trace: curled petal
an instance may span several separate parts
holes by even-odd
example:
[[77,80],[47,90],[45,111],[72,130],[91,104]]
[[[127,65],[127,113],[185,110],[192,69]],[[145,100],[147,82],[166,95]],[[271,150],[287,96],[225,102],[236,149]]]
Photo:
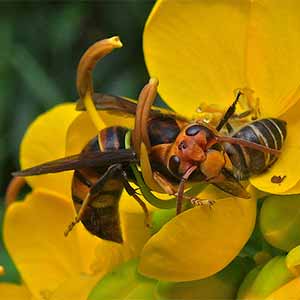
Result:
[[186,281],[204,278],[214,274],[222,269],[231,262],[245,244],[251,234],[255,223],[256,209],[256,201],[253,199],[232,198],[219,199],[216,204],[210,209],[206,207],[197,207],[189,210],[179,215],[162,227],[162,229],[149,240],[142,251],[139,269],[141,273],[160,280],[173,281]]
[[296,276],[299,276],[300,274],[300,246],[298,246],[294,248],[287,254],[286,259],[286,265],[289,270]]
[[144,33],[144,51],[146,63],[151,76],[159,79],[160,83],[158,90],[163,99],[174,109],[184,115],[190,116],[194,113],[201,102],[218,104],[223,109],[233,102],[233,90],[247,85],[245,76],[246,72],[245,58],[247,42],[246,38],[248,21],[250,10],[250,1],[203,1],[158,1],[147,21]]
[[[75,104],[63,104],[55,107],[49,111],[39,116],[29,127],[24,137],[21,145],[20,162],[22,169],[29,168],[36,165],[65,156],[65,143],[66,133],[70,125],[79,113],[75,111]],[[70,185],[72,172],[62,172],[64,173],[42,175],[33,177],[27,177],[27,181],[33,188],[38,187],[57,192],[70,198]]]
[[75,274],[86,273],[90,273],[90,266],[93,260],[95,248],[101,241],[87,232],[81,224],[77,225],[67,238],[64,235],[64,231],[68,225],[74,218],[74,210],[70,202],[65,199],[41,190],[35,190],[32,194],[28,195],[25,201],[21,203],[14,203],[9,207],[4,220],[4,242],[24,281],[34,296],[38,298],[45,294],[49,295],[63,282],[69,277]]
[[19,285],[8,283],[1,283],[0,286],[0,294],[2,299],[9,300],[34,300],[28,289],[25,285]]
[[298,181],[297,184],[290,189],[284,192],[283,193],[283,194],[288,195],[296,194],[300,194],[300,181]]
[[[275,194],[295,194],[300,193],[299,183],[300,179],[300,173],[297,167],[300,155],[300,142],[299,135],[300,121],[299,117],[300,105],[300,100],[295,105],[284,114],[279,117],[287,122],[287,137],[283,147],[282,152],[278,160],[268,171],[261,175],[250,178],[250,181],[255,187],[263,191]],[[279,183],[272,183],[272,176],[280,176],[285,178]]]
[[[150,231],[146,224],[145,216],[142,210],[132,197],[131,197],[124,191],[121,198],[120,209],[120,220],[122,233],[124,241],[124,244],[119,244],[108,241],[104,241],[97,246],[95,253],[96,257],[92,267],[93,272],[100,273],[103,269],[110,271],[117,266],[130,259],[139,256],[142,249],[145,244],[150,237]],[[109,254],[110,259],[107,258]]]
[[278,289],[266,298],[266,300],[287,300],[285,299],[294,300],[299,300],[300,298],[300,278],[296,278],[291,281],[287,283]]
[[62,300],[71,299],[82,300],[86,300],[89,294],[92,289],[104,274],[103,275],[104,272],[101,273],[96,275],[78,274],[74,275],[69,278],[64,282],[55,290],[51,296],[50,300]]
[[[142,209],[138,203],[124,191],[122,195],[120,206],[121,222],[125,242],[127,246],[130,250],[130,257],[134,257],[140,254],[143,247],[147,241],[150,237],[150,231],[146,223],[150,221],[146,219],[146,217]],[[153,209],[148,206],[150,211]]]
[[276,117],[283,113],[298,101],[300,93],[299,85],[300,69],[298,65],[298,43],[300,35],[300,24],[299,17],[295,12],[299,11],[300,5],[298,1],[292,0],[287,3],[279,1],[275,3],[266,0],[258,1],[236,1],[230,0],[213,2],[203,1],[175,2],[166,0],[162,0],[157,2],[146,24],[144,35],[144,50],[146,63],[151,75],[160,79],[159,91],[163,98],[176,110],[186,115],[190,116],[201,102],[216,104],[224,108],[233,101],[232,90],[246,86],[255,91],[255,96],[259,97],[261,109],[263,116]]
[[256,94],[259,98],[263,115],[270,117],[277,117],[289,109],[292,105],[298,101],[300,93],[299,85],[300,71],[299,55],[300,21],[299,16],[300,2],[296,0],[286,1],[275,1],[262,0],[258,1],[251,1],[251,11],[248,32],[247,69],[247,75],[250,87],[254,89]]

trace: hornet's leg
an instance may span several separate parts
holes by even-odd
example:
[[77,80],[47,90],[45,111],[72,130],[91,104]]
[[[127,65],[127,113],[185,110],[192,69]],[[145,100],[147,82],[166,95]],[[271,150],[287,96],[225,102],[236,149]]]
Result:
[[145,225],[148,227],[150,227],[150,215],[146,205],[142,199],[137,195],[136,189],[135,189],[130,185],[128,181],[126,172],[124,171],[122,171],[121,178],[122,182],[127,193],[134,198],[141,207],[144,213],[145,217]]
[[89,204],[99,195],[103,192],[104,193],[106,192],[102,190],[104,185],[107,180],[111,178],[119,179],[130,196],[131,196],[139,203],[145,213],[146,223],[148,227],[150,223],[149,219],[150,219],[149,213],[145,204],[138,196],[135,189],[130,186],[127,179],[126,173],[125,173],[121,164],[114,164],[109,167],[106,171],[93,185],[90,189],[85,198],[82,204],[74,221],[69,225],[64,234],[66,237],[76,224],[81,221],[84,215]]
[[239,99],[242,94],[243,93],[239,90],[237,94],[236,98],[229,108],[228,108],[223,117],[220,121],[216,128],[217,131],[220,131],[223,127],[233,115],[235,113],[236,107],[237,104]]
[[[175,186],[170,182],[162,175],[158,172],[153,172],[153,177],[154,179],[160,186],[164,191],[167,195],[178,197],[178,188]],[[210,206],[215,203],[213,200],[201,199],[197,198],[199,197],[190,196],[183,194],[182,195],[182,199],[185,200],[190,201],[193,206]]]
[[100,192],[103,185],[108,179],[113,177],[116,173],[118,171],[119,173],[122,166],[121,164],[115,164],[110,166],[102,176],[92,185],[83,202],[76,216],[74,221],[71,223],[69,225],[64,233],[65,236],[67,236],[76,224],[81,221],[84,214],[88,206],[99,193]]
[[185,182],[187,181],[189,177],[197,168],[197,166],[192,166],[185,172],[181,179],[178,189],[177,202],[176,213],[177,215],[181,213],[182,208],[182,204],[184,189]]

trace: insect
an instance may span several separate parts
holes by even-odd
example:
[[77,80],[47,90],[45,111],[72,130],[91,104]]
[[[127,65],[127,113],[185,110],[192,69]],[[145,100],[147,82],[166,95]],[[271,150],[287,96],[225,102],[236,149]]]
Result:
[[[118,210],[120,195],[124,188],[141,206],[147,216],[147,208],[130,182],[138,182],[137,178],[131,166],[139,166],[145,182],[149,189],[176,196],[177,213],[181,213],[183,200],[189,200],[196,204],[211,204],[210,201],[197,199],[184,193],[185,187],[200,182],[211,183],[227,193],[248,199],[249,195],[240,181],[265,171],[275,162],[286,137],[286,123],[278,119],[266,119],[253,121],[232,134],[224,135],[221,131],[234,114],[241,92],[238,93],[236,98],[216,127],[203,124],[198,120],[192,121],[169,110],[161,110],[152,106],[156,97],[158,81],[153,78],[141,91],[138,103],[119,97],[94,93],[91,72],[97,61],[115,48],[120,47],[120,41],[115,37],[95,43],[87,50],[79,63],[77,77],[77,87],[80,97],[77,107],[78,110],[87,110],[97,127],[97,110],[106,110],[116,114],[128,114],[135,118],[135,125],[132,131],[124,127],[116,126],[100,129],[97,136],[92,139],[79,154],[63,158],[14,173],[15,176],[28,176],[74,170],[72,186],[72,198],[78,214],[66,231],[66,236],[76,223],[81,221],[89,232],[101,238],[119,243],[123,241]],[[128,142],[129,132],[131,136]]]
[[280,184],[286,177],[285,175],[283,176],[274,176],[271,178],[271,182],[276,184]]

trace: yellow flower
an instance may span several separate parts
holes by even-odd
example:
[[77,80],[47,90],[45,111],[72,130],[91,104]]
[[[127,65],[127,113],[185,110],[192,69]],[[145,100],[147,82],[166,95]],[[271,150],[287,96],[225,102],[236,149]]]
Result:
[[[300,152],[299,132],[300,120],[298,116],[300,109],[299,93],[300,71],[298,64],[298,54],[300,34],[299,1],[294,0],[286,2],[276,1],[168,1],[160,0],[155,5],[147,21],[144,33],[144,52],[146,62],[150,75],[160,80],[159,91],[163,99],[176,111],[186,116],[193,117],[200,103],[216,104],[226,110],[233,101],[233,90],[245,87],[254,91],[259,100],[262,117],[282,118],[287,121],[287,138],[280,157],[276,163],[264,174],[251,178],[250,182],[259,189],[274,194],[285,194],[300,193],[300,173],[296,167]],[[229,197],[217,202],[211,212],[200,207],[190,210],[173,219],[148,241],[142,252],[140,270],[145,275],[164,280],[183,281],[206,277],[224,267],[239,251],[251,233],[255,217],[255,201],[235,198]],[[274,176],[286,176],[280,185],[272,183],[270,179]]]
[[[288,135],[281,156],[274,166],[264,174],[250,179],[251,183],[260,190],[277,194],[285,194],[300,193],[300,174],[295,167],[300,151],[300,141],[297,130],[300,124],[297,112],[300,108],[298,80],[300,71],[296,64],[298,56],[299,18],[297,14],[300,6],[296,0],[284,4],[265,1],[234,1],[223,1],[158,1],[147,22],[144,35],[144,49],[146,62],[151,75],[160,80],[159,91],[165,101],[175,110],[186,116],[192,116],[201,102],[209,104],[217,104],[225,109],[232,103],[233,90],[244,87],[254,90],[255,96],[259,98],[262,117],[282,118],[288,122]],[[156,279],[170,281],[186,281],[206,278],[225,268],[238,254],[247,241],[254,228],[256,213],[256,199],[241,199],[224,194],[210,187],[200,197],[218,201],[212,209],[200,207],[188,210],[171,220],[147,242],[142,251],[139,269],[145,275]],[[78,153],[90,138],[97,133],[87,113],[74,113],[63,134],[67,140],[66,155]],[[43,192],[51,186],[51,191],[69,199],[70,174],[65,173],[32,178],[28,180],[35,189],[33,193]],[[138,254],[147,238],[135,225],[133,236],[137,237],[137,245],[128,238],[128,247],[133,248]],[[121,210],[124,215],[140,215],[141,209],[131,200],[121,202]],[[55,158],[52,154],[48,157],[34,158],[28,163],[24,160],[23,168]],[[100,115],[106,126],[113,125],[110,114],[101,111]],[[270,179],[274,176],[287,176],[281,184],[273,184]],[[132,127],[133,121],[120,118],[117,125]],[[81,95],[87,99],[91,91],[87,88]],[[70,280],[69,285],[62,284],[62,290],[72,285]],[[76,274],[83,272],[77,265]],[[51,292],[59,290],[57,283]],[[129,255],[124,247],[121,252]],[[100,255],[108,251],[101,249]]]
[[[232,261],[241,250],[247,241],[254,227],[256,212],[256,204],[255,199],[247,200],[238,198],[225,194],[208,191],[200,196],[209,199],[224,198],[215,205],[213,210],[198,208],[187,211],[173,219],[159,232],[152,237],[143,250],[140,271],[148,276],[169,281],[184,281],[204,278],[214,274],[222,269]],[[102,127],[96,124],[104,120],[105,124],[112,125],[110,121],[111,117],[108,112],[99,112],[100,120],[92,107],[89,111],[89,115],[85,112],[78,116],[70,126],[67,137],[68,154],[74,154],[79,152],[89,139],[97,134],[96,127]],[[94,65],[97,58],[102,57],[98,52],[92,49],[97,49],[97,45],[101,45],[100,49],[110,49],[120,47],[121,42],[115,37],[95,44],[86,53],[91,53],[91,62],[89,66]],[[90,105],[89,94],[93,94],[89,88],[92,84],[85,84],[89,80],[82,80],[81,84],[76,81],[80,92],[85,103]],[[129,127],[133,127],[133,119],[118,118],[118,125]],[[138,208],[128,201],[124,211],[131,212]],[[86,73],[87,78],[91,79],[91,66]],[[227,232],[231,232],[234,240],[227,239]],[[207,256],[208,250],[211,255]],[[82,73],[83,68],[79,67]],[[86,78],[82,76],[78,78]],[[89,57],[85,54],[84,57]]]
[[[68,225],[74,219],[75,215],[70,192],[72,172],[56,173],[27,178],[28,182],[33,190],[23,202],[13,203],[7,210],[4,222],[4,242],[25,283],[21,286],[15,286],[11,284],[0,284],[0,295],[7,295],[5,299],[16,299],[17,295],[21,299],[71,299],[86,299],[91,289],[102,276],[108,272],[115,266],[138,254],[149,235],[144,223],[144,215],[141,209],[129,212],[122,209],[129,202],[133,202],[126,193],[122,196],[120,209],[122,226],[125,243],[121,245],[100,239],[88,233],[81,223],[77,225],[67,238],[63,234]],[[40,163],[66,156],[66,138],[70,125],[80,113],[76,112],[74,104],[65,104],[58,106],[37,118],[29,128],[22,142],[20,159],[22,168],[27,168]]]
[[[209,104],[217,104],[225,109],[233,102],[233,91],[238,88],[247,87],[254,90],[255,96],[259,98],[262,117],[282,118],[287,121],[287,127],[288,135],[280,158],[269,171],[262,175],[251,178],[251,183],[260,190],[275,194],[293,194],[300,193],[300,172],[295,167],[298,163],[298,158],[300,154],[300,144],[299,133],[300,119],[298,115],[300,108],[300,81],[299,54],[300,22],[299,13],[300,3],[296,0],[285,1],[234,1],[228,0],[220,1],[169,1],[162,0],[157,2],[146,24],[144,35],[144,49],[146,64],[151,75],[160,79],[159,91],[164,100],[175,110],[187,116],[192,116],[201,102]],[[280,185],[271,182],[272,175],[279,176],[286,176]]]

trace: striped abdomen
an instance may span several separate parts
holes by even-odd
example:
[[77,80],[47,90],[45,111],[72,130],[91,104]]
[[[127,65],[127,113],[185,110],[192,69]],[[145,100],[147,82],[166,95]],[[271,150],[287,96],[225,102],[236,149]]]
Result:
[[[90,201],[81,220],[88,231],[102,239],[109,240],[121,243],[122,239],[119,214],[118,210],[120,197],[123,189],[123,184],[115,174],[104,179],[102,184],[100,186],[98,191],[95,195],[90,194],[91,187],[100,179],[107,169],[108,168],[83,168],[85,169],[75,170],[72,183],[72,196],[77,213],[78,212],[85,198],[90,196]],[[117,150],[124,147],[124,140],[127,129],[122,127],[109,127],[100,131],[98,136],[92,139],[83,150],[82,152]]]
[[[276,156],[239,145],[225,144],[225,150],[229,156],[233,164],[235,177],[240,180],[249,178],[251,175],[260,174],[268,168],[277,160]],[[233,136],[234,137],[253,142],[274,149],[280,150],[282,147],[286,137],[286,122],[278,119],[268,118],[270,119],[263,119],[255,121],[246,125],[236,132]]]

